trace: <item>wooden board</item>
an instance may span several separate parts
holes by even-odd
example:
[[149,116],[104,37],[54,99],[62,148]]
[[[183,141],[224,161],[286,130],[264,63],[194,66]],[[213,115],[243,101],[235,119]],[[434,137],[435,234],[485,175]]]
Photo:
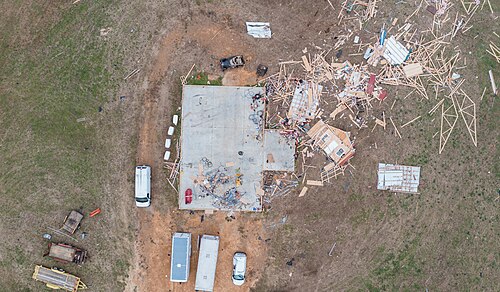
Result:
[[302,60],[305,68],[307,72],[309,72],[313,69],[312,68],[306,56],[304,56],[306,55],[302,56]]
[[306,193],[308,189],[308,188],[304,186],[300,193],[298,197],[303,197]]
[[409,78],[417,76],[423,74],[423,70],[422,66],[418,63],[413,63],[415,64],[410,64],[403,67],[403,70],[407,78]]
[[50,247],[48,256],[54,258],[65,261],[70,262],[72,262],[75,256],[76,250],[68,246],[60,244],[51,244]]
[[306,184],[308,185],[317,186],[323,186],[323,182],[315,180],[307,180]]
[[343,111],[343,110],[347,109],[347,106],[345,104],[341,104],[329,115],[334,121],[336,116],[336,115]]

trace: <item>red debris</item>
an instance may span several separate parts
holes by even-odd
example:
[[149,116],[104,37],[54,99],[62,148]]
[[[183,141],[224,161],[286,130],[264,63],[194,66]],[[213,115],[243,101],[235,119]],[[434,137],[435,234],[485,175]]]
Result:
[[375,84],[375,74],[370,74],[370,76],[366,92],[368,94],[372,94],[374,90]]
[[189,187],[187,190],[186,188],[185,195],[185,204],[190,204],[192,201],[192,191]]
[[95,217],[94,216],[101,213],[101,209],[99,208],[95,209],[94,211],[90,212],[89,216],[91,217]]
[[387,91],[386,90],[382,90],[378,97],[378,99],[382,101],[386,98],[387,94]]

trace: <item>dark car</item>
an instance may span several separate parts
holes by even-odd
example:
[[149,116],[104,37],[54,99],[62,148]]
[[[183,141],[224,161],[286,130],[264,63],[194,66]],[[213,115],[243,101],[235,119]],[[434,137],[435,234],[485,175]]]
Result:
[[241,67],[239,66],[244,66],[245,62],[243,56],[239,55],[240,56],[233,56],[228,58],[224,58],[220,60],[221,67],[223,71],[227,69]]

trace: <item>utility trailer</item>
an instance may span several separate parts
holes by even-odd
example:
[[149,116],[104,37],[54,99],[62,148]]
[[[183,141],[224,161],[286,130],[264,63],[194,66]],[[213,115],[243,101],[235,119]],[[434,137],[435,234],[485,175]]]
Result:
[[172,240],[172,248],[170,281],[175,282],[187,282],[189,277],[190,264],[191,248],[191,233],[174,233]]
[[59,261],[66,263],[72,262],[78,264],[83,264],[87,257],[87,251],[74,247],[70,245],[59,243],[55,244],[53,243],[49,243],[49,251],[43,256],[47,256]]
[[195,290],[200,291],[206,291],[210,292],[213,291],[215,279],[215,275],[217,262],[219,242],[219,237],[210,235],[202,235],[200,243],[200,247],[199,254],[197,270],[195,286]]
[[76,231],[80,224],[82,219],[83,219],[83,214],[73,210],[74,211],[71,211],[69,215],[65,217],[64,223],[61,229],[71,235]]
[[87,289],[87,286],[82,282],[81,282],[80,278],[62,271],[55,268],[50,269],[39,265],[36,265],[34,273],[32,278],[38,281],[45,283],[47,287],[56,290],[61,289],[67,291],[75,292],[79,290]]

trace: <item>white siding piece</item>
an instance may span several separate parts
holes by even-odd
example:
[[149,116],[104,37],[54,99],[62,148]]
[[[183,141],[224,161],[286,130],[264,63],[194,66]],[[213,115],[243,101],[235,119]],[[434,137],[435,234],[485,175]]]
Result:
[[170,126],[167,133],[169,136],[173,135],[174,133],[175,128],[172,126]]
[[[315,83],[304,82],[299,84],[296,86],[288,114],[288,117],[299,122],[303,122],[307,119],[313,119],[316,112],[319,106],[319,97],[322,92],[323,86]],[[311,102],[309,102],[309,90],[311,90]]]
[[418,193],[418,189],[420,176],[420,167],[389,164],[379,163],[378,168],[378,180],[377,189],[382,190],[388,190],[396,192],[413,193]]
[[387,59],[391,65],[397,65],[403,63],[408,57],[410,53],[408,49],[399,42],[396,40],[394,36],[391,36],[390,38],[386,40],[385,45],[385,50],[383,55],[385,59]]
[[271,34],[270,23],[266,22],[246,22],[247,33],[255,38],[271,38],[272,32]]

